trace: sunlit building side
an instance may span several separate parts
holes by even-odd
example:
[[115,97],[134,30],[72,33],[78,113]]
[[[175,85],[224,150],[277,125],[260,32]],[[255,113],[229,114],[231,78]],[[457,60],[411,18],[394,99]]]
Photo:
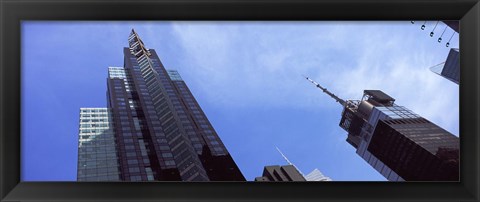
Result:
[[77,176],[77,181],[116,181],[120,180],[119,175],[119,171],[118,158],[116,154],[116,150],[114,132],[110,110],[107,108],[80,108],[80,116],[78,142],[78,161],[77,165],[78,169]]

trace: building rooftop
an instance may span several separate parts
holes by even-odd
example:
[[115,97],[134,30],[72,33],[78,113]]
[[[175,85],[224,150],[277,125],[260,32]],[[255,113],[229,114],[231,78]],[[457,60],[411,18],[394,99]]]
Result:
[[378,90],[364,90],[364,94],[370,96],[370,98],[378,102],[383,104],[384,103],[393,102],[396,100],[383,92],[384,91]]

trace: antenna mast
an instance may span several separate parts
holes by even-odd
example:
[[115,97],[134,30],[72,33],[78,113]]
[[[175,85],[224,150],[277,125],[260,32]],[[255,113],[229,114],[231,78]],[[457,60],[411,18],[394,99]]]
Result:
[[288,164],[294,166],[297,171],[303,176],[305,176],[294,164],[290,162],[286,156],[282,153],[278,147],[276,147],[277,150],[286,161]]
[[329,91],[325,88],[323,87],[319,84],[308,77],[304,76],[307,80],[314,84],[315,86],[319,88],[325,93],[334,99],[343,106],[347,105],[346,104],[346,102],[342,99],[338,97],[334,94]]

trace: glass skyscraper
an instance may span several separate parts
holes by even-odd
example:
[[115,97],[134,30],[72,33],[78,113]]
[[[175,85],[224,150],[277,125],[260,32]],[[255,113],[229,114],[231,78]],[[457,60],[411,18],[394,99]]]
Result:
[[348,100],[343,111],[340,126],[348,132],[347,142],[357,149],[356,153],[360,156],[387,179],[391,181],[454,181],[458,180],[459,174],[459,142],[458,138],[445,130],[416,114],[404,107],[396,105],[393,98],[379,90],[365,90],[362,100]]
[[183,80],[177,71],[165,69],[154,49],[147,49],[136,32],[133,29],[128,39],[129,47],[124,48],[124,67],[110,67],[107,82],[107,106],[111,113],[115,146],[115,152],[118,158],[119,179],[123,181],[151,181],[155,180],[168,181],[246,181],[216,132]]
[[312,80],[306,78],[332,97],[344,107],[341,120],[339,126],[348,132],[346,141],[356,148],[356,153],[387,179],[391,181],[459,181],[459,138],[424,118],[401,106],[396,105],[394,99],[380,90],[365,90],[361,100],[342,100]]

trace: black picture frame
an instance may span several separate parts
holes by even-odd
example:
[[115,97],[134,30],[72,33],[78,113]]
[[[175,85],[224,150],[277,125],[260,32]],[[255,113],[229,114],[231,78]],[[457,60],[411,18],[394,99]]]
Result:
[[[162,0],[155,1],[147,0],[133,1],[83,0],[0,0],[0,83],[0,201],[24,201],[28,200],[45,201],[147,201],[337,201],[479,201],[479,122],[479,91],[480,5],[477,0],[327,0],[320,1],[302,0]],[[461,73],[460,102],[461,182],[340,182],[314,183],[302,182],[280,183],[230,182],[189,183],[173,182],[140,182],[136,183],[116,182],[93,183],[87,182],[20,182],[20,100],[21,62],[20,58],[21,32],[21,20],[295,20],[460,20]]]

